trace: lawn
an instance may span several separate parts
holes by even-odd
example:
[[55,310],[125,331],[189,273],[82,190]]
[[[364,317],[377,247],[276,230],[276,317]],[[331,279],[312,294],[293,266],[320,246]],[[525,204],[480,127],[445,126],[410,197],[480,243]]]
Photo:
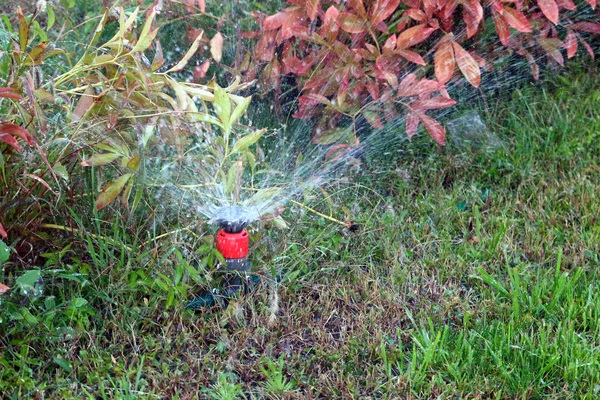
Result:
[[[497,150],[438,147],[423,133],[412,141],[398,140],[399,154],[379,155],[381,148],[364,152],[361,168],[347,172],[306,204],[320,213],[355,222],[352,230],[298,206],[290,205],[283,215],[290,228],[281,230],[268,225],[260,231],[252,231],[253,267],[262,280],[253,293],[231,299],[228,304],[191,311],[183,307],[190,294],[209,286],[219,274],[212,269],[212,228],[201,225],[193,235],[186,230],[159,237],[163,232],[141,232],[133,219],[72,214],[80,226],[75,232],[50,231],[54,239],[40,259],[30,261],[42,269],[21,281],[21,288],[31,287],[30,293],[16,292],[1,299],[0,352],[0,392],[4,398],[117,398],[121,399],[354,398],[598,398],[600,394],[600,328],[599,267],[600,225],[600,76],[593,70],[573,70],[541,84],[527,85],[504,98],[477,107],[489,127],[505,145]],[[27,259],[4,264],[4,282],[21,275]],[[391,141],[403,133],[388,132]]]

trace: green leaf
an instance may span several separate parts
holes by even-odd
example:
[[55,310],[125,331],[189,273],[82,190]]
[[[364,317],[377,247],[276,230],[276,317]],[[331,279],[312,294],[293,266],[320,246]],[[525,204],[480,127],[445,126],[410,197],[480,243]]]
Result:
[[280,195],[282,189],[278,187],[271,187],[267,188],[264,188],[257,191],[247,202],[249,206],[253,204],[262,203],[263,201],[270,200]]
[[25,52],[29,38],[29,29],[30,31],[29,25],[26,20],[24,16],[20,7],[17,7],[17,11],[19,22],[19,43],[21,52]]
[[88,304],[88,301],[85,299],[80,297],[73,300],[72,303],[75,308],[80,308]]
[[44,306],[45,304],[46,311],[51,311],[55,309],[56,307],[56,297],[54,296],[48,296],[44,301]]
[[96,200],[96,207],[98,211],[105,207],[113,201],[119,195],[122,190],[124,186],[133,174],[129,173],[123,175],[115,180],[107,183],[101,192],[98,196]]
[[233,112],[228,123],[232,126],[238,121],[245,112],[250,103],[252,99],[252,96],[250,96],[245,98],[240,102],[238,103]]
[[155,7],[152,7],[150,14],[147,19],[142,30],[138,39],[138,41],[132,51],[133,52],[140,52],[146,50],[150,45],[154,39],[158,31],[158,29],[151,31],[150,30],[155,17],[156,11]]
[[34,325],[38,323],[38,319],[33,315],[31,313],[28,309],[24,308],[21,308],[20,311],[22,316],[25,320],[27,322],[32,325]]
[[209,123],[209,124],[218,126],[222,129],[225,129],[224,125],[216,118],[213,116],[208,114],[202,113],[189,113],[188,116],[191,119],[197,121]]
[[352,143],[354,140],[354,132],[352,126],[341,128],[334,128],[319,132],[315,132],[312,138],[312,142],[315,144],[319,144],[324,145],[336,143]]
[[194,41],[182,59],[173,67],[166,72],[168,73],[181,71],[187,64],[189,60],[197,51],[204,34],[203,31]]
[[69,180],[69,174],[66,168],[63,164],[59,163],[58,163],[53,166],[53,170],[56,175],[62,179],[68,182]]
[[95,154],[90,158],[81,162],[80,166],[100,166],[108,164],[112,162],[116,159],[122,155],[115,153],[103,153],[101,154]]
[[23,295],[27,296],[28,294],[32,292],[35,288],[36,283],[41,279],[41,270],[28,270],[23,275],[16,279],[15,283],[21,290]]
[[41,27],[39,23],[39,22],[34,20],[33,23],[33,28],[34,32],[40,36],[41,41],[45,42],[48,41],[48,38],[46,33]]
[[87,45],[86,50],[86,51],[94,46],[97,42],[104,31],[105,26],[108,18],[109,8],[107,8],[105,12],[97,26],[94,32],[94,34],[92,38]]
[[285,220],[280,216],[278,216],[270,221],[273,225],[274,226],[279,229],[285,229],[289,228],[289,227]]
[[263,129],[261,130],[255,131],[243,137],[236,141],[231,151],[232,155],[238,152],[242,153],[252,145],[256,143],[265,132],[267,130]]
[[225,127],[228,132],[231,128],[231,124],[229,123],[231,114],[231,104],[229,96],[226,91],[222,89],[219,85],[215,83],[214,92],[214,101],[213,106],[219,118]]
[[47,30],[51,29],[54,24],[55,20],[55,14],[52,6],[47,6]]
[[56,356],[55,358],[54,356],[54,361],[62,368],[67,372],[70,373],[72,373],[73,369],[71,363],[63,358],[61,357]]
[[3,21],[5,25],[7,31],[11,33],[13,32],[12,24],[11,24],[10,20],[6,14],[2,14],[0,17]]
[[1,239],[0,241],[0,266],[9,259],[10,253],[10,249]]

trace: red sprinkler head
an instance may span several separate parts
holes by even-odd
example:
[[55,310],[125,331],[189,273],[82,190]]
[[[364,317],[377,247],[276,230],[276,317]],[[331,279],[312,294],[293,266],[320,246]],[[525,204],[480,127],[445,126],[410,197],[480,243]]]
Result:
[[229,233],[222,229],[217,234],[216,238],[217,244],[217,249],[223,256],[226,260],[231,259],[241,259],[247,257],[249,246],[249,236],[247,231],[245,230],[235,233]]

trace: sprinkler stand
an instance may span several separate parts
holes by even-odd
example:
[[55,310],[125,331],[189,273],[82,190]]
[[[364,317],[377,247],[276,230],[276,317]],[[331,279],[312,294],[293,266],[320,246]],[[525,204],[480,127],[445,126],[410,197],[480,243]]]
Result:
[[225,259],[226,268],[234,273],[227,274],[225,280],[224,295],[230,295],[236,293],[242,288],[243,282],[239,274],[248,272],[250,265],[248,259],[249,237],[248,233],[244,228],[240,232],[230,233],[221,228],[216,236],[217,249]]

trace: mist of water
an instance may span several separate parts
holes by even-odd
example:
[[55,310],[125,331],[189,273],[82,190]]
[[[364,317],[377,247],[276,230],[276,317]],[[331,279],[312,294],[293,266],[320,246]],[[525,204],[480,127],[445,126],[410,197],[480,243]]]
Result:
[[[146,175],[148,183],[155,188],[154,193],[159,204],[166,210],[178,210],[172,217],[180,219],[195,219],[201,216],[210,222],[231,218],[250,224],[268,215],[276,215],[282,207],[311,190],[340,178],[348,168],[360,168],[360,158],[404,151],[407,140],[404,130],[405,117],[401,116],[392,121],[388,121],[383,129],[373,129],[366,123],[359,124],[356,130],[361,144],[350,151],[338,154],[332,161],[325,156],[331,147],[310,144],[309,140],[315,124],[309,122],[288,123],[297,102],[293,98],[288,106],[291,110],[285,120],[278,121],[271,108],[252,113],[254,120],[242,122],[253,127],[265,127],[271,130],[260,143],[255,153],[260,170],[250,174],[247,170],[236,178],[238,190],[229,190],[231,174],[223,173],[222,166],[211,154],[211,146],[218,146],[213,136],[200,125],[188,127],[199,139],[197,144],[178,155],[169,154],[166,147],[146,157]],[[498,93],[509,93],[511,89],[532,81],[530,63],[534,61],[553,73],[554,67],[547,56],[537,48],[529,49],[534,58],[527,61],[497,43],[493,72],[482,72],[482,83],[479,91],[468,85],[457,68],[454,79],[447,83],[447,92],[462,105],[475,103],[493,105]],[[465,106],[457,106],[429,113],[442,123],[464,111]],[[580,17],[594,17],[590,10],[583,9],[578,13]],[[478,52],[482,49],[468,46],[469,41],[462,44],[465,49]],[[334,82],[330,82],[320,89],[323,94]],[[230,213],[232,205],[238,207],[234,216]],[[580,49],[579,57],[589,57]],[[418,134],[427,134],[421,127]],[[464,32],[455,35],[460,38]],[[430,60],[433,54],[426,54]]]

